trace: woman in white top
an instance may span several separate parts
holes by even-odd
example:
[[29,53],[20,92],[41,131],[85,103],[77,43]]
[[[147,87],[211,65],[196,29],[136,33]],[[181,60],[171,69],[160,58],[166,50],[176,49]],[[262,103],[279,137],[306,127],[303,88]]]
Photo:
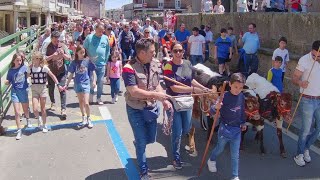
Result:
[[63,25],[59,25],[58,28],[58,29],[60,33],[59,41],[65,43],[66,45],[66,31],[64,30],[64,26]]
[[248,12],[247,0],[238,0],[237,3],[237,12]]
[[218,14],[223,14],[225,12],[225,8],[224,7],[221,3],[221,0],[218,0],[217,3],[218,4],[214,6],[213,13]]

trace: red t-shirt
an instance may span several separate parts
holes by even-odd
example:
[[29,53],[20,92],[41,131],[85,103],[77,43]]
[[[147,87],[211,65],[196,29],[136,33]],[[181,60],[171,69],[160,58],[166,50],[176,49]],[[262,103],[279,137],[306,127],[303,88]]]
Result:
[[[300,0],[297,2],[299,3],[293,3],[291,7],[294,9],[297,9],[298,11],[299,5],[301,2]],[[292,3],[294,0],[291,0]]]

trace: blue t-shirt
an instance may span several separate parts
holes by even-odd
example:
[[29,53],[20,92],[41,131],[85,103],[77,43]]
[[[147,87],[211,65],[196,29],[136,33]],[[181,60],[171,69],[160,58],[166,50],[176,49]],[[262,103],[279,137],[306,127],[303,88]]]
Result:
[[[185,41],[187,38],[188,37],[190,36],[190,32],[188,30],[184,30],[184,32],[182,32],[179,30],[178,30],[173,34],[175,34],[176,40],[180,42]],[[185,44],[183,44],[183,48],[186,50],[187,50],[187,43]]]
[[258,49],[260,48],[260,44],[259,37],[257,33],[254,33],[246,32],[242,38],[243,44],[244,42],[243,48],[247,54],[253,54],[257,53]]
[[91,72],[95,70],[95,66],[91,61],[87,60],[76,60],[72,61],[69,67],[68,71],[71,73],[75,73],[75,79],[74,77],[75,84],[90,84],[90,76]]
[[272,74],[272,78],[271,83],[278,88],[278,89],[281,94],[283,90],[282,75],[282,70],[281,68],[277,69],[273,68],[271,70]]
[[28,87],[27,79],[27,75],[28,67],[25,65],[21,65],[18,69],[10,68],[7,74],[7,79],[14,89],[19,90],[27,89]]
[[82,33],[82,32],[75,31],[73,34],[73,39],[75,42],[78,38]]
[[242,92],[238,95],[234,95],[230,92],[226,92],[223,99],[222,104],[220,111],[220,119],[221,123],[227,124],[231,126],[234,126],[239,127],[245,123],[245,98]]
[[108,37],[105,35],[100,36],[102,37],[98,37],[94,34],[91,34],[87,36],[83,44],[85,49],[86,49],[89,56],[96,66],[105,66],[110,54],[110,48],[108,40]]
[[217,57],[220,58],[228,59],[229,57],[229,48],[232,47],[232,43],[230,38],[227,37],[224,39],[220,37],[216,40],[215,45],[216,47],[217,45]]

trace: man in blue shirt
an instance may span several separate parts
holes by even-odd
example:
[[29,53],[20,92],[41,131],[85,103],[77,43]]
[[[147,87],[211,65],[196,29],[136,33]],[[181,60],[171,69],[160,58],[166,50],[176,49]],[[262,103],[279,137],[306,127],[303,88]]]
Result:
[[[188,44],[188,40],[190,36],[190,32],[189,31],[185,29],[185,24],[182,23],[180,26],[180,30],[177,30],[175,33],[176,40],[182,44],[183,46],[183,48],[186,52],[187,50]],[[184,57],[186,54],[185,52]]]
[[[99,105],[103,105],[103,100],[102,102],[101,97],[103,89],[103,78],[105,74],[105,66],[110,54],[110,48],[108,38],[107,36],[103,34],[104,30],[104,25],[100,23],[96,25],[95,34],[91,34],[87,36],[84,42],[84,47],[87,51],[90,60],[96,65],[96,70],[95,68],[97,79],[97,102]],[[94,91],[92,88],[90,91],[90,102],[93,102],[93,95]]]
[[254,23],[250,23],[248,28],[248,32],[246,32],[242,37],[242,34],[240,34],[239,39],[239,44],[242,45],[243,45],[243,50],[245,51],[245,55],[244,59],[245,59],[244,65],[246,68],[240,70],[240,72],[242,72],[247,76],[251,75],[252,73],[256,73],[258,69],[259,62],[257,54],[258,50],[260,47],[260,42],[258,34],[256,31],[256,26]]
[[163,23],[163,27],[162,30],[160,30],[158,34],[159,40],[158,40],[160,45],[162,45],[161,39],[165,37],[165,36],[168,31],[168,23],[164,22],[166,23]]

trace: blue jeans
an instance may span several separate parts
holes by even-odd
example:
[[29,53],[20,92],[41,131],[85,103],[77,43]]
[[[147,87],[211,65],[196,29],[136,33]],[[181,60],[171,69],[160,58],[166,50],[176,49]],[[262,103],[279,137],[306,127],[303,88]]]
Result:
[[122,62],[124,66],[126,62],[130,55],[131,57],[132,59],[133,51],[134,50],[130,49],[125,50],[127,49],[122,49]]
[[126,104],[126,108],[129,121],[134,135],[135,141],[135,146],[137,159],[139,168],[141,173],[146,172],[148,169],[145,151],[147,143],[148,144],[150,144],[155,142],[156,141],[157,129],[157,121],[148,122],[144,120],[143,111],[144,110],[134,109]]
[[[103,79],[105,75],[105,66],[96,66],[95,73],[96,71],[97,81],[97,99],[100,99],[102,95],[103,89]],[[90,94],[94,94],[94,89],[91,88],[90,93]]]
[[[319,136],[320,132],[320,100],[318,99],[310,99],[303,97],[302,98],[299,105],[299,109],[301,114],[302,126],[299,133],[298,146],[297,154],[303,154],[306,149],[309,149],[312,144],[316,141]],[[315,119],[316,127],[311,129],[313,119]]]
[[253,73],[257,73],[258,68],[259,64],[259,60],[257,54],[245,54],[246,58],[245,56],[247,62],[246,67],[247,65],[247,72],[248,70],[247,74],[245,74],[247,77]]
[[[178,111],[174,110],[173,120],[172,129],[171,140],[172,146],[173,160],[180,159],[180,151],[181,139],[182,135],[188,134],[190,130],[191,126],[191,120],[192,110],[186,111],[176,112]],[[168,117],[170,117],[170,113],[168,110],[167,115],[168,113]]]
[[225,146],[229,141],[230,145],[231,163],[232,169],[232,173],[233,177],[237,177],[238,176],[239,164],[239,151],[241,139],[241,133],[237,134],[239,135],[235,137],[237,138],[231,139],[225,138],[223,135],[222,137],[218,131],[218,141],[216,146],[213,150],[211,154],[210,159],[212,161],[216,161],[218,155],[219,156],[223,151]]
[[120,78],[110,78],[111,93],[111,97],[114,98],[116,94],[117,95],[118,95],[120,88]]
[[191,63],[193,66],[199,63],[203,63],[203,56],[201,55],[190,55],[190,59]]
[[206,50],[205,55],[205,61],[209,60],[209,55],[210,53],[209,48],[209,44],[211,43],[206,42],[205,46]]

